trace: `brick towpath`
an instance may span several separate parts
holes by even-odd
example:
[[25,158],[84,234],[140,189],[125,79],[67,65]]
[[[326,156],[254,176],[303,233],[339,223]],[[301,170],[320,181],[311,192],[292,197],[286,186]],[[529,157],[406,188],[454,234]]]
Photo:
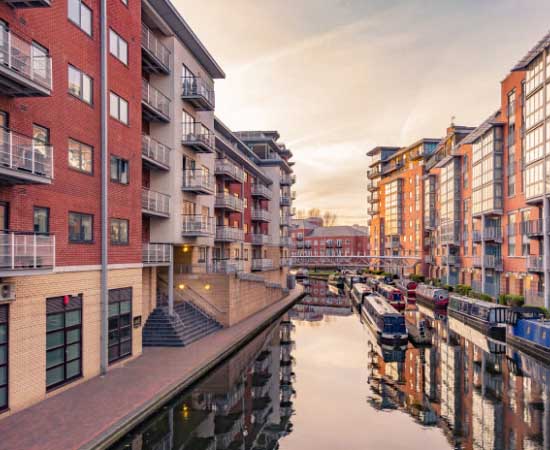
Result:
[[159,406],[182,389],[190,385],[231,353],[235,347],[243,344],[282,313],[303,295],[303,289],[297,286],[288,296],[232,327],[218,331],[186,347],[172,348],[145,348],[143,355],[111,371],[105,377],[96,377],[20,412],[14,414],[0,421],[0,450],[61,450],[103,448],[112,443],[109,437],[120,436],[139,422],[152,407]]

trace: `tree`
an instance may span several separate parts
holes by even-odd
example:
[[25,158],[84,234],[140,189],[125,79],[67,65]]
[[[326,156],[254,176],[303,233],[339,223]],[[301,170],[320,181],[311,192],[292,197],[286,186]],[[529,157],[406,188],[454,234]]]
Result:
[[325,211],[323,215],[323,220],[324,226],[332,226],[336,225],[337,217],[336,213],[332,213],[329,211]]
[[321,210],[318,208],[310,208],[307,213],[308,217],[321,217]]

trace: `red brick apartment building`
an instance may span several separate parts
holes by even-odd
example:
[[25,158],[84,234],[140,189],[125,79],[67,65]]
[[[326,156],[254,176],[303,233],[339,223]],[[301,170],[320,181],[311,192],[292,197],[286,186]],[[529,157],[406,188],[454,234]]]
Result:
[[[225,318],[213,313],[206,319],[228,327],[284,295],[289,253],[289,230],[294,181],[292,155],[274,131],[233,133],[215,117],[214,80],[226,75],[169,0],[131,1],[107,0],[107,14],[102,14],[100,2],[93,0],[7,0],[0,5],[0,257],[0,419],[111,368],[124,359],[139,356],[143,345],[162,345],[147,326],[149,314],[167,314],[173,326],[179,306],[198,307],[197,302],[224,304]],[[182,289],[188,286],[198,291],[192,302]],[[105,34],[106,65],[102,65],[102,29]],[[239,304],[234,299],[242,287],[248,293]],[[189,342],[183,335],[176,345]],[[251,270],[262,276],[245,276]]]
[[[550,166],[544,162],[548,157],[548,111],[543,100],[550,78],[549,33],[512,70],[501,83],[501,95],[495,111],[479,127],[450,126],[445,136],[427,153],[422,156],[417,170],[411,160],[396,168],[392,159],[404,151],[391,147],[378,147],[370,151],[371,169],[368,174],[369,188],[371,243],[374,252],[385,255],[415,255],[404,267],[388,261],[380,264],[388,269],[406,273],[413,272],[451,284],[466,284],[495,298],[502,294],[518,294],[524,296],[528,304],[550,307],[550,216],[548,200],[547,172]],[[406,226],[413,218],[408,215],[419,208],[423,213],[423,223],[413,229],[413,241],[421,244],[411,249]],[[421,191],[419,197],[420,205],[406,203],[410,196],[404,190],[419,174],[423,183],[413,183]],[[392,198],[388,198],[389,183],[397,183],[397,200],[391,187]]]

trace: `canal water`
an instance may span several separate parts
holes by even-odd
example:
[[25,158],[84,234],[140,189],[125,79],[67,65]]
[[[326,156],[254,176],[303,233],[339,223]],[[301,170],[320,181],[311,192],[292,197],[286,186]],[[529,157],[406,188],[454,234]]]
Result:
[[310,295],[204,379],[153,415],[121,440],[111,449],[154,450],[276,449],[287,450],[377,450],[424,449],[538,450],[550,448],[550,369],[517,350],[492,341],[450,318],[433,315],[432,311],[419,307],[407,312],[407,321],[422,320],[429,324],[433,344],[417,347],[412,345],[399,349],[382,349],[345,296],[330,292],[325,283],[314,280],[307,288]]

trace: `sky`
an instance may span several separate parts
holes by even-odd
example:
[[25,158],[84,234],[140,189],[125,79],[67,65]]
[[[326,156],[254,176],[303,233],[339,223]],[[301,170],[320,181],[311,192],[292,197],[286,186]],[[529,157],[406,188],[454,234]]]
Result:
[[366,151],[377,145],[405,146],[421,138],[438,138],[443,136],[453,116],[457,125],[477,126],[500,106],[500,83],[514,65],[550,28],[550,2],[545,0],[173,0],[180,12],[226,73],[226,79],[216,81],[216,114],[234,131],[249,129],[275,129],[294,154],[297,198],[295,205],[298,209],[318,208],[336,213],[340,224],[367,224]]

